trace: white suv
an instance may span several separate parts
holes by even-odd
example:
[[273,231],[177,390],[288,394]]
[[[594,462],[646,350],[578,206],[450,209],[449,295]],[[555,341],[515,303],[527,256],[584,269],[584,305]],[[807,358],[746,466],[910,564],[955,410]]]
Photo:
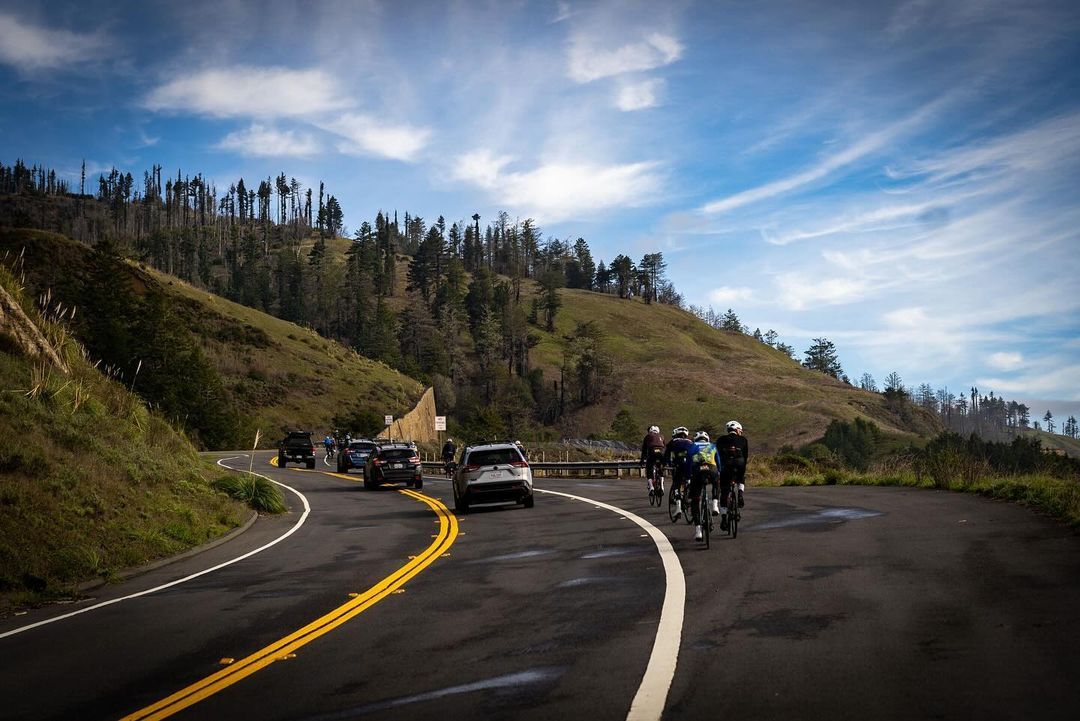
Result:
[[534,507],[533,482],[531,468],[517,446],[512,443],[492,443],[465,447],[453,483],[455,510],[466,514],[472,504],[506,502],[522,503],[526,508]]

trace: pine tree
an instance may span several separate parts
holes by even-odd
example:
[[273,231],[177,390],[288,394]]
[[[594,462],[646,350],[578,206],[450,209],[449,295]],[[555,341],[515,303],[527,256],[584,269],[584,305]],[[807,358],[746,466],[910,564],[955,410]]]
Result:
[[804,367],[824,373],[838,379],[843,373],[834,344],[825,338],[814,338],[812,346],[805,352]]

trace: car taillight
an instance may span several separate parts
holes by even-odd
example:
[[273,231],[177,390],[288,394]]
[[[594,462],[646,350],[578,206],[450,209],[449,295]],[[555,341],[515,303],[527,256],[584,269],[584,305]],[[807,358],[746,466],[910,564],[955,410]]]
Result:
[[414,456],[409,459],[409,462],[413,464],[417,464],[421,462],[419,456]]
[[478,465],[470,465],[472,464],[464,466],[464,471],[468,472],[472,472],[477,470],[481,467]]
[[376,458],[372,461],[373,465],[378,466],[382,464],[382,462],[381,460]]
[[528,468],[529,464],[524,461],[517,461],[510,464],[512,467],[521,468]]

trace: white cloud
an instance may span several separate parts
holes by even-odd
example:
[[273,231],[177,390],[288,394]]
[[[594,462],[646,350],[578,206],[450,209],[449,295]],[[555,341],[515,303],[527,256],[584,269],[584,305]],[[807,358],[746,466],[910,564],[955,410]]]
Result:
[[723,286],[712,290],[709,294],[710,301],[719,305],[731,306],[749,301],[753,298],[754,293],[753,289],[746,287],[737,287]]
[[47,28],[24,23],[11,14],[0,13],[0,63],[5,63],[23,70],[55,69],[94,59],[106,46],[105,37],[95,33],[75,33],[67,30]]
[[261,119],[313,115],[349,106],[333,77],[319,69],[299,70],[277,67],[234,66],[230,68],[205,70],[177,77],[154,89],[142,102],[149,110],[186,112],[217,117],[257,117]]
[[317,154],[320,149],[318,143],[311,135],[290,130],[284,131],[257,123],[253,123],[248,128],[230,133],[217,144],[216,148],[254,157],[307,157]]
[[394,125],[384,124],[368,116],[360,114],[346,114],[334,120],[318,123],[319,127],[341,136],[346,141],[338,145],[338,151],[351,155],[368,156],[377,156],[409,162],[414,161],[421,150],[426,146],[431,135],[431,129],[406,125]]
[[985,377],[976,379],[976,386],[992,388],[999,393],[1006,393],[1029,397],[1053,398],[1071,402],[1080,401],[1080,364],[1070,363],[1073,359],[1055,358],[1053,365],[1040,363],[1040,367],[1032,371],[1008,377]]
[[994,352],[987,359],[987,365],[995,369],[1009,371],[1019,368],[1023,365],[1024,361],[1023,355],[1018,352]]
[[626,44],[614,49],[601,49],[595,40],[582,34],[576,35],[571,41],[568,53],[568,76],[577,83],[588,83],[602,78],[615,76],[630,72],[647,71],[673,63],[682,56],[683,47],[676,38],[669,34],[653,32],[639,42]]
[[616,97],[616,107],[625,112],[629,112],[653,107],[658,104],[657,96],[658,92],[663,86],[663,81],[658,79],[653,79],[640,82],[620,84]]
[[829,277],[823,278],[818,275],[810,275],[798,271],[778,274],[775,280],[778,301],[787,309],[800,311],[827,305],[835,305],[849,303],[863,299],[873,290],[867,281],[857,278]]
[[459,157],[454,171],[455,177],[490,191],[497,202],[543,221],[555,221],[586,216],[612,208],[642,206],[654,199],[662,186],[656,163],[647,162],[607,165],[579,162],[548,162],[528,171],[504,171],[513,159],[484,150],[479,150]]

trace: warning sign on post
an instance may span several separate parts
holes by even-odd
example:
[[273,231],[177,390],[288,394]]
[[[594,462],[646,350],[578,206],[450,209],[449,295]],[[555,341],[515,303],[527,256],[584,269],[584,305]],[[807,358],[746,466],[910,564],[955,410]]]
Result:
[[446,416],[435,416],[435,431],[446,431]]
[[393,419],[394,420],[392,415],[385,415],[384,418],[384,424],[385,426],[389,426],[393,423]]

